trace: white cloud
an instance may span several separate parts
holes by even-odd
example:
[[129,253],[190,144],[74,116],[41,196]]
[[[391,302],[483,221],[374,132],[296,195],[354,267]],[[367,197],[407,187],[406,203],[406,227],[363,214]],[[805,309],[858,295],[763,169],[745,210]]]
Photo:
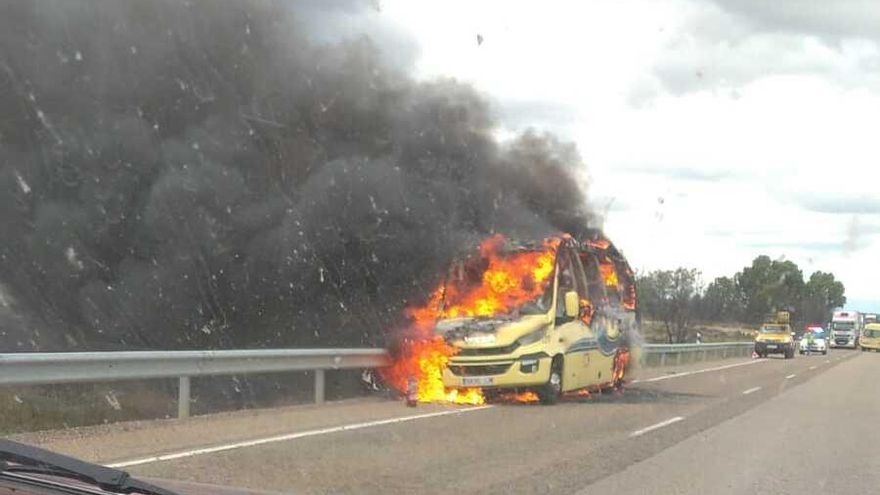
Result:
[[[845,2],[845,26],[832,17],[822,17],[822,2],[809,0],[810,11],[786,17],[786,11],[762,6],[767,2],[715,2],[630,0],[611,2],[419,2],[384,0],[382,11],[409,30],[421,45],[416,73],[425,78],[442,75],[469,81],[496,100],[506,124],[500,135],[531,125],[559,132],[577,142],[592,177],[592,201],[608,211],[607,230],[635,266],[650,269],[683,265],[700,267],[708,279],[739,270],[759,254],[793,259],[806,271],[831,270],[846,283],[851,298],[876,301],[876,283],[866,268],[876,263],[880,237],[871,231],[880,224],[880,216],[865,207],[845,208],[848,203],[879,197],[880,177],[875,134],[880,125],[880,50],[855,13],[861,7],[868,19],[877,13],[873,3]],[[859,242],[850,243],[853,217],[858,224]],[[838,213],[817,206],[830,204],[844,210]]]
[[[808,24],[805,12],[811,1],[800,2],[801,7],[788,6],[790,12],[800,12],[803,22],[778,16],[778,7],[745,9],[737,2],[718,1],[714,2],[688,2],[683,4],[680,21],[656,62],[653,75],[665,89],[674,94],[710,89],[732,90],[761,78],[784,75],[820,75],[848,88],[880,87],[880,52],[876,40],[859,36],[827,38],[828,29],[798,30]],[[814,24],[824,23],[827,28],[832,28],[839,19],[814,13],[808,19]],[[776,5],[786,2],[759,2]]]

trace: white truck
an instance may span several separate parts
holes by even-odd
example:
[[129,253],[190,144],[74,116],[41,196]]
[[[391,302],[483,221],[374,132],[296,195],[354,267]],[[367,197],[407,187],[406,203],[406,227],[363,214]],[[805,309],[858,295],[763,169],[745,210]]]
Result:
[[830,347],[835,348],[849,348],[856,349],[858,346],[858,341],[862,331],[863,323],[862,315],[858,311],[844,310],[834,311],[830,327]]

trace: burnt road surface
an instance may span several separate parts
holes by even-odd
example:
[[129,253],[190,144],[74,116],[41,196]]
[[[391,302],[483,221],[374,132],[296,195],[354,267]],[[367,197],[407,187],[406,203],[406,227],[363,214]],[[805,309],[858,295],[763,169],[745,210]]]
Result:
[[483,407],[420,406],[411,409],[396,401],[377,399],[343,401],[325,405],[238,412],[177,420],[150,421],[22,435],[15,438],[125,469],[136,475],[298,493],[615,493],[619,495],[641,493],[870,493],[880,484],[880,382],[880,355],[839,350],[825,356],[708,362],[670,369],[644,369],[623,394],[569,398],[555,406],[505,404]]

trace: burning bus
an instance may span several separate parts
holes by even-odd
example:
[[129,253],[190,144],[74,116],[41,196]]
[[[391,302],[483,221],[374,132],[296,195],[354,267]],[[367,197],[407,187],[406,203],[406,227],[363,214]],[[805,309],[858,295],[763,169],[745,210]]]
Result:
[[497,235],[485,240],[477,252],[453,262],[425,305],[410,309],[408,313],[421,337],[410,341],[394,366],[387,371],[389,381],[402,391],[415,383],[419,400],[478,404],[495,397],[512,397],[521,400],[554,404],[563,393],[575,391],[605,391],[617,389],[622,385],[630,357],[630,345],[636,330],[636,295],[634,275],[622,254],[597,230],[579,238],[562,235],[534,242],[516,241]]

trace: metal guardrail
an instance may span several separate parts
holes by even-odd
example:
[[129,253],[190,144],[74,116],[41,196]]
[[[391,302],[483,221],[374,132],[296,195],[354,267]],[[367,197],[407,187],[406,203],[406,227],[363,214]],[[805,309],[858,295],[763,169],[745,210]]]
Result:
[[641,363],[645,366],[662,366],[673,363],[669,361],[674,358],[674,364],[678,365],[688,362],[704,361],[710,359],[722,359],[730,357],[742,357],[750,355],[754,348],[754,342],[724,342],[722,343],[682,344],[646,344],[642,346]]
[[[38,385],[144,379],[175,378],[179,379],[178,398],[178,417],[190,416],[191,377],[294,371],[315,371],[315,403],[323,403],[325,398],[325,370],[376,368],[391,365],[391,358],[385,349],[272,349],[267,350],[165,351],[39,353],[22,353],[0,354],[0,386]],[[641,364],[647,366],[665,366],[674,358],[675,365],[702,360],[749,355],[754,347],[752,342],[731,342],[696,344],[644,344],[641,349]]]
[[167,351],[32,353],[0,354],[0,385],[36,385],[177,377],[179,382],[178,417],[188,417],[190,412],[190,377],[292,371],[315,371],[315,403],[324,403],[325,370],[372,368],[390,365],[390,355],[383,349],[274,349],[267,350]]

